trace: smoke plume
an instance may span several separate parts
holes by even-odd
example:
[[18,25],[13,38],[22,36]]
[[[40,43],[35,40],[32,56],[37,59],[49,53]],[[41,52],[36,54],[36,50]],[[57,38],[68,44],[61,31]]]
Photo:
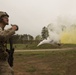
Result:
[[[52,34],[57,33],[58,34],[57,38],[59,35],[59,38],[61,42],[62,43],[67,44],[65,43],[70,44],[76,44],[76,24],[74,19],[72,18],[60,18],[60,17],[56,20],[58,21],[54,23],[50,23],[47,27],[51,32],[55,32]],[[48,35],[51,37],[53,35]],[[55,41],[54,37],[53,38]],[[49,34],[51,34],[50,32]]]

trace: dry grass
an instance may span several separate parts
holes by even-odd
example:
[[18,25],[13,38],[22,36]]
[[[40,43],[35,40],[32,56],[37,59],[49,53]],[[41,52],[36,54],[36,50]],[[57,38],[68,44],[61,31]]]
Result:
[[76,50],[68,50],[70,51],[66,50],[67,51],[62,50],[64,51],[50,51],[44,52],[46,51],[35,52],[37,51],[33,52],[20,52],[22,53],[19,52],[15,53],[14,56],[15,60],[14,58],[14,68],[13,66],[15,73],[15,75],[76,75]]

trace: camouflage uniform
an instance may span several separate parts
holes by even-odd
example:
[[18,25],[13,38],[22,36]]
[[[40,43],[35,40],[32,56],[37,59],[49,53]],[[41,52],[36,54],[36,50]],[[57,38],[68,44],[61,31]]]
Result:
[[15,33],[15,32],[12,28],[5,30],[3,30],[0,26],[0,75],[14,75],[13,69],[9,66],[8,61],[8,53],[6,51],[6,47],[7,49],[6,44],[7,46],[6,41],[9,39],[7,38],[11,38],[9,37]]

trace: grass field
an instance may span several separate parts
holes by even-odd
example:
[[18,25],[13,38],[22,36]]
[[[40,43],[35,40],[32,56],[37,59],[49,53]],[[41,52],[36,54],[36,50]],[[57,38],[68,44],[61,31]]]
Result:
[[65,50],[61,51],[63,50],[55,51],[35,51],[31,52],[33,51],[29,52],[31,51],[27,52],[29,51],[25,52],[15,52],[14,57],[14,64],[13,68],[15,73],[15,75],[76,75],[76,49],[72,49],[74,50]]
[[[71,48],[74,47],[72,48],[76,47],[76,44],[62,44],[61,46],[48,44],[44,44],[38,47],[37,48],[37,44],[33,44],[35,43],[31,44],[14,44],[13,47],[17,50],[23,50],[36,49],[55,49],[59,48],[57,49],[62,48]],[[8,50],[10,48],[8,43]]]

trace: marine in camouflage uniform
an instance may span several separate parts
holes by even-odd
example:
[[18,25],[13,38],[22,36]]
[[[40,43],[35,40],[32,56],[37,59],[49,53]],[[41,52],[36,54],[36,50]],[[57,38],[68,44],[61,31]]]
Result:
[[8,61],[8,57],[9,55],[6,50],[7,46],[7,41],[14,33],[15,35],[15,30],[16,32],[18,27],[15,25],[10,28],[6,30],[4,30],[5,26],[8,25],[9,19],[8,20],[9,16],[6,12],[0,11],[0,75],[14,75],[14,73],[13,69],[9,66]]

